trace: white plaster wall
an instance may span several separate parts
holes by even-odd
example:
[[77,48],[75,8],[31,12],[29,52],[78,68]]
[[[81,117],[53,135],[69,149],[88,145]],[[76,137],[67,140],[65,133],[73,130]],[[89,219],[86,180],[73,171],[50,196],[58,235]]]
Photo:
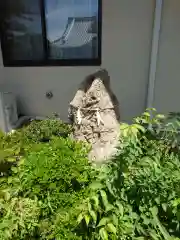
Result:
[[[146,100],[148,77],[150,53],[151,45],[153,17],[155,4],[155,0],[150,0],[146,1],[142,0],[103,0],[102,55],[102,67],[107,68],[111,77],[112,84],[112,88],[120,101],[122,120],[128,120],[144,111]],[[77,86],[84,78],[88,74],[97,69],[97,67],[36,67],[14,68],[4,68],[0,67],[0,73],[1,91],[12,91],[17,95],[19,110],[22,114],[31,115],[49,115],[54,112],[60,113],[62,119],[67,119],[67,113],[68,103],[75,93]],[[54,97],[50,100],[46,99],[45,92],[49,90],[53,91]]]
[[158,111],[165,113],[176,111],[174,112],[180,112],[180,0],[164,0],[163,8],[162,23],[160,38],[159,49],[159,53],[157,69],[155,89],[155,94],[154,105]]

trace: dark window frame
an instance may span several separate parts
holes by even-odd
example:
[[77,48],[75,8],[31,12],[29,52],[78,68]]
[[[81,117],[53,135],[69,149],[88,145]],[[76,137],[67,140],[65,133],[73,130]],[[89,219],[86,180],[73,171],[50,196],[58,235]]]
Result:
[[40,0],[42,30],[42,34],[44,47],[45,51],[45,55],[43,60],[9,60],[6,56],[6,51],[4,41],[4,36],[2,29],[0,29],[1,48],[2,52],[3,62],[4,67],[40,67],[47,66],[45,67],[52,66],[99,66],[101,65],[102,45],[102,0],[98,0],[98,52],[98,57],[93,59],[48,59],[47,55],[48,51],[48,46],[46,38],[47,35],[45,17],[45,0]]

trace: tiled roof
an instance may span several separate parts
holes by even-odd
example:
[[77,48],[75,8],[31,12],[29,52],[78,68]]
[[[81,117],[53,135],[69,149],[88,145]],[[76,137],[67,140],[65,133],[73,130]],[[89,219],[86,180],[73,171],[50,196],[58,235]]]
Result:
[[94,25],[95,26],[96,17],[78,17],[74,18],[69,18],[68,21],[66,28],[61,38],[60,38],[55,41],[53,45],[55,45],[62,48],[79,47],[88,43],[92,41],[93,37],[97,35],[96,33],[92,33],[95,31],[92,29]]

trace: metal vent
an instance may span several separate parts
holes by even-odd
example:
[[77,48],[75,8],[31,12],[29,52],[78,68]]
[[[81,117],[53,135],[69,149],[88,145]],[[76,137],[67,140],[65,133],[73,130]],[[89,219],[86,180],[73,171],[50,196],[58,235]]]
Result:
[[0,129],[1,131],[8,132],[12,130],[14,128],[12,127],[18,120],[17,108],[15,96],[10,92],[0,92]]

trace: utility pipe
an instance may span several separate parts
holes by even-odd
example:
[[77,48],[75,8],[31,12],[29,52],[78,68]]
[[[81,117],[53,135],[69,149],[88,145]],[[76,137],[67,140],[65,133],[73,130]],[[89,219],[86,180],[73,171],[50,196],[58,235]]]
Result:
[[158,57],[159,43],[161,26],[162,14],[163,0],[156,0],[156,2],[154,18],[153,35],[152,39],[151,58],[150,63],[149,78],[148,85],[147,102],[146,107],[148,108],[152,108],[154,104],[154,103],[155,83],[156,79],[157,61]]

